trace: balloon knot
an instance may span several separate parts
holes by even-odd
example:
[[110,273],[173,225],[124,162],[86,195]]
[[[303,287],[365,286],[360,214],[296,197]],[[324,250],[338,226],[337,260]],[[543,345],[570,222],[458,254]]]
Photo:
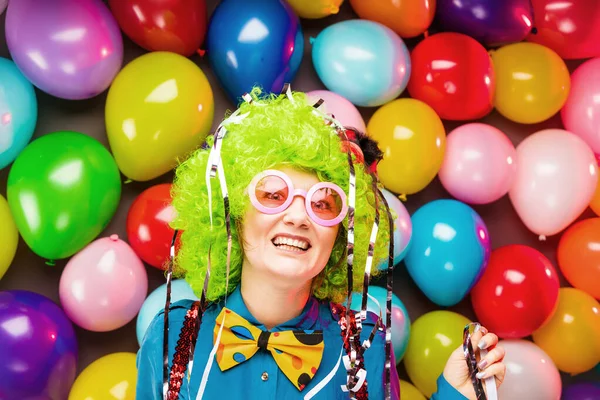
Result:
[[339,11],[339,7],[334,5],[332,5],[328,8],[330,9],[330,14],[337,14]]
[[429,32],[430,31],[426,30],[424,32],[424,37],[426,40],[429,36]]
[[538,29],[536,27],[532,27],[531,32],[531,33],[535,35],[538,34]]
[[110,235],[109,239],[112,241],[117,241],[119,240],[119,236],[117,234],[114,234]]
[[128,184],[132,182],[132,180],[130,179],[128,179],[124,181],[124,184]]
[[544,241],[546,240],[546,236],[544,235],[539,235],[539,239],[540,241]]
[[48,260],[44,263],[47,265],[54,267],[56,265],[55,260]]
[[197,54],[198,54],[202,57],[204,57],[204,56],[206,52],[206,50],[202,49],[198,49],[196,50]]
[[309,36],[309,43],[312,45],[316,40],[317,39],[311,36],[310,38]]
[[407,201],[407,197],[406,194],[401,194],[397,197],[402,201],[405,202]]

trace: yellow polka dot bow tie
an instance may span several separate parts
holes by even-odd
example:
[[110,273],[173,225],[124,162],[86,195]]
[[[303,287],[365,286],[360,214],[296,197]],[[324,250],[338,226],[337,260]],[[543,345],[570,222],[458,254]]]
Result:
[[313,331],[295,330],[274,332],[264,331],[254,326],[245,319],[227,308],[223,308],[217,319],[214,331],[214,339],[216,340],[224,315],[225,319],[217,354],[217,362],[222,372],[227,370],[251,358],[259,349],[268,350],[281,370],[294,385],[301,391],[305,388],[314,376],[321,362],[324,345],[322,331]]

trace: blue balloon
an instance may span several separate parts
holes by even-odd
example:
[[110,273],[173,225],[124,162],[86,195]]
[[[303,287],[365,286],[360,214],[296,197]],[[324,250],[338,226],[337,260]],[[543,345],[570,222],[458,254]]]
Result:
[[[159,312],[164,310],[166,297],[166,283],[165,283],[153,291],[145,300],[138,314],[136,324],[136,333],[138,342],[141,347],[146,332],[153,319],[157,316]],[[198,300],[193,291],[186,281],[182,279],[177,279],[172,281],[171,292],[171,304],[181,300],[189,299],[192,300]]]
[[300,65],[304,49],[304,40],[299,18],[285,0],[224,0],[216,8],[211,18],[207,33],[206,50],[211,67],[231,101],[237,105],[244,93],[248,92],[256,85],[261,86],[266,91],[279,94],[285,83],[292,82]]
[[442,30],[447,31],[462,33],[472,37],[487,46],[494,47],[522,41],[531,32],[533,25],[533,8],[530,0],[437,0],[435,22]]
[[410,54],[404,42],[394,31],[377,22],[358,19],[354,19],[333,24],[324,29],[316,38],[311,40],[313,64],[320,79],[329,90],[341,95],[356,105],[370,107],[382,105],[398,97],[406,88],[411,72]]
[[[392,308],[391,312],[392,324],[392,336],[391,340],[396,364],[400,363],[406,351],[410,336],[411,322],[407,311],[403,303],[396,295],[392,293]],[[386,312],[386,308],[387,290],[378,286],[369,286],[367,293],[378,301],[379,305],[369,296],[367,306],[367,310],[383,317],[385,324]],[[351,309],[357,311],[361,309],[362,305],[362,293],[353,293]]]
[[8,59],[0,57],[0,170],[12,163],[29,142],[34,132],[37,120],[37,101],[34,87],[19,70],[14,62]]
[[464,298],[479,279],[487,266],[491,252],[491,245],[487,228],[483,220],[471,207],[457,200],[441,199],[425,204],[412,215],[413,231],[412,241],[404,261],[409,273],[422,292],[434,303],[441,306],[451,306],[457,304]]

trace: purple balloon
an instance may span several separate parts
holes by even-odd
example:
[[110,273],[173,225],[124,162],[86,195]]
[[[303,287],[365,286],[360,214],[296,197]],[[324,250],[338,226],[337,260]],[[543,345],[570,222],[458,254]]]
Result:
[[533,11],[530,0],[437,0],[435,22],[443,31],[448,31],[462,33],[472,37],[487,46],[494,47],[510,43],[520,42],[530,33],[533,23]]
[[579,383],[570,385],[563,389],[561,400],[596,400],[600,399],[600,383],[596,384],[590,383]]
[[54,302],[42,295],[27,290],[0,291],[0,399],[40,399],[59,400],[66,399],[76,376],[77,342],[73,326],[61,308]]
[[73,100],[86,99],[96,96],[108,88],[121,67],[123,59],[123,43],[122,36],[116,21],[105,4],[100,0],[12,0],[8,7],[6,19],[6,37],[9,50],[13,60],[26,77],[38,88],[56,97]]

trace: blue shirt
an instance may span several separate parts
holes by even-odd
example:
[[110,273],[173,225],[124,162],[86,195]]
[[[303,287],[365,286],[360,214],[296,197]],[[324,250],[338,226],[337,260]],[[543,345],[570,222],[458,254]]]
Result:
[[[348,399],[348,393],[341,391],[341,385],[346,383],[346,371],[342,362],[337,366],[342,346],[341,330],[331,311],[329,304],[310,298],[299,316],[270,330],[274,332],[293,329],[314,330],[323,330],[324,348],[322,361],[313,380],[300,392],[280,370],[269,352],[259,351],[251,358],[222,373],[216,361],[212,363],[203,399],[302,399],[337,367],[330,380],[312,399],[319,400]],[[147,331],[137,358],[138,376],[136,400],[162,400],[162,367],[163,311],[153,319]],[[221,302],[210,305],[204,313],[194,353],[194,361],[190,382],[184,377],[179,399],[196,399],[203,373],[213,346],[213,335],[216,319],[225,303]],[[369,349],[364,352],[369,399],[384,399],[385,332],[378,332]],[[172,361],[179,334],[187,311],[191,306],[192,300],[182,300],[171,305],[169,316],[169,366]],[[239,286],[227,299],[227,307],[260,329],[267,330],[250,313],[243,300]],[[462,396],[447,383],[436,395],[438,400],[463,400]],[[370,313],[363,326],[362,340],[368,337],[376,321],[376,314]],[[399,398],[399,381],[396,369],[392,368],[391,379],[392,385],[392,399]],[[392,356],[392,366],[396,362]]]

